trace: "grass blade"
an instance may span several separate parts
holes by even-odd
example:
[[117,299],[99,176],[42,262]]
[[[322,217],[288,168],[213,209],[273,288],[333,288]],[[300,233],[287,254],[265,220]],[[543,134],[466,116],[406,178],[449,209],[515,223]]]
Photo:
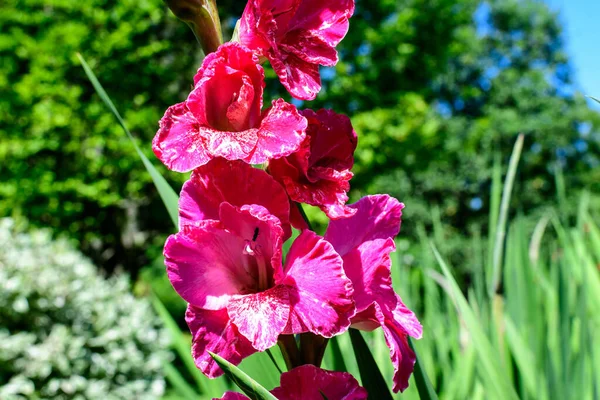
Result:
[[409,344],[415,354],[416,359],[414,371],[414,377],[418,392],[421,400],[437,400],[438,398],[425,371],[422,366],[421,361],[417,352],[414,346],[413,340],[409,338]]
[[370,351],[368,346],[360,332],[355,329],[349,329],[350,336],[363,385],[369,394],[369,398],[381,400],[392,400],[392,396],[381,372]]
[[161,174],[157,170],[143,153],[137,144],[133,136],[128,129],[124,121],[95,75],[81,54],[77,53],[77,56],[87,76],[97,93],[106,105],[111,111],[133,144],[135,149],[150,175],[155,185],[172,221],[176,228],[178,225],[178,197],[176,193]]
[[493,252],[492,277],[491,285],[489,291],[491,299],[499,288],[501,277],[501,269],[502,257],[504,246],[504,240],[506,233],[506,228],[509,204],[518,164],[523,147],[524,135],[520,134],[516,141],[510,158],[508,171],[503,189],[498,224]]
[[475,349],[476,349],[481,366],[480,372],[489,386],[486,388],[495,393],[494,398],[503,399],[517,400],[518,397],[504,372],[500,363],[499,364],[500,356],[494,349],[487,337],[477,317],[459,288],[448,267],[433,244],[431,244],[435,256],[448,282],[448,293],[454,300],[457,306],[459,312],[470,334]]
[[165,363],[163,366],[166,378],[173,387],[179,394],[182,398],[190,400],[196,400],[198,397],[198,395],[194,388],[190,386],[179,372],[173,365],[169,363]]
[[196,367],[193,359],[191,355],[190,345],[189,341],[181,331],[179,327],[166,308],[155,295],[151,296],[152,305],[163,322],[171,338],[172,345],[184,364],[187,370],[194,379],[199,390],[203,393],[216,396],[220,396],[226,388],[226,386],[221,378],[214,380],[210,380],[202,374],[200,370]]
[[249,397],[254,400],[278,400],[270,392],[255,381],[241,370],[221,357],[211,352],[208,352],[211,356],[228,377]]

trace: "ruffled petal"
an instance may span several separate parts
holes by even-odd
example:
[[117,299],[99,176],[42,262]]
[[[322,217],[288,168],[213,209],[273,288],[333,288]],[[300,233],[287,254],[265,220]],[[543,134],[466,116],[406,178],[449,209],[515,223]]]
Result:
[[219,219],[219,207],[221,203],[227,202],[235,206],[240,207],[245,204],[255,204],[265,207],[272,214],[279,219],[285,232],[284,240],[290,236],[291,232],[289,221],[290,208],[285,191],[271,176],[264,171],[253,167],[242,161],[228,161],[218,158],[193,171],[190,179],[184,183],[179,200],[179,219],[180,227],[184,225],[207,219]]
[[278,336],[282,333],[288,321],[290,313],[289,292],[288,288],[280,285],[261,292],[238,297],[230,301],[227,307],[228,312],[232,322],[236,325],[240,333],[248,339],[256,350],[263,351],[271,347],[277,343]]
[[378,239],[392,238],[399,234],[402,212],[404,205],[394,198],[387,195],[375,195],[364,197],[356,203],[348,206],[357,210],[357,211],[352,217],[330,221],[329,225],[325,234],[325,239],[331,243],[335,249],[342,257],[354,248],[367,241]]
[[252,164],[260,164],[272,159],[286,156],[297,150],[305,137],[305,132],[307,125],[306,119],[298,112],[294,106],[286,102],[282,99],[278,99],[272,102],[272,107],[266,111],[257,133],[258,140],[254,152],[246,161]]
[[216,310],[225,307],[231,297],[237,294],[255,290],[256,286],[255,278],[244,268],[251,256],[242,254],[246,243],[243,239],[225,231],[218,221],[206,221],[195,226],[187,226],[180,232],[167,238],[164,250],[165,262],[167,269],[167,274],[174,288],[182,298],[193,305],[207,309]]
[[359,385],[356,379],[350,374],[345,372],[329,371],[308,364],[295,368],[288,372],[282,374],[280,380],[280,387],[274,389],[270,392],[278,399],[283,400],[323,400],[323,395],[329,400],[362,400],[367,399],[368,395],[367,391]]
[[246,395],[236,392],[228,392],[224,393],[223,397],[219,399],[212,399],[215,400],[249,400],[249,399]]
[[206,148],[206,141],[199,131],[200,127],[198,122],[194,116],[187,108],[185,103],[180,103],[168,108],[159,124],[160,128],[153,140],[152,147],[155,154],[169,169],[179,172],[187,172],[208,162],[211,157]]
[[271,50],[266,55],[279,78],[282,84],[292,96],[298,99],[309,101],[315,99],[321,88],[321,82],[318,65],[310,63],[304,61],[294,54],[286,54],[285,57],[278,51]]
[[305,31],[322,40],[330,46],[333,47],[337,46],[347,33],[349,26],[349,19],[354,12],[355,5],[353,0],[302,0],[301,3],[289,25],[289,32]]
[[290,296],[291,310],[289,322],[285,332],[287,334],[310,332],[326,337],[330,337],[346,330],[350,324],[349,318],[354,314],[354,304],[352,300],[353,291],[351,282],[344,273],[341,259],[331,245],[313,232],[307,230],[302,232],[292,245],[288,254],[283,277],[280,282],[290,288]]
[[237,329],[230,321],[226,310],[208,311],[189,305],[186,314],[186,321],[192,334],[192,353],[196,366],[206,375],[210,378],[214,378],[223,374],[222,370],[214,361],[208,352],[208,350],[222,357],[233,364],[238,365],[244,358],[249,356],[256,352],[249,341],[239,333]]
[[353,283],[354,291],[354,300],[356,304],[357,313],[362,312],[374,302],[393,310],[397,305],[396,295],[392,287],[391,272],[391,264],[390,253],[395,250],[395,246],[394,241],[390,238],[385,239],[378,239],[364,243],[355,248],[343,256],[344,271]]
[[218,157],[222,157],[228,160],[246,159],[251,155],[257,144],[259,139],[258,135],[259,131],[256,129],[249,129],[237,132],[216,130],[208,127],[202,127],[198,130],[205,140],[206,151],[210,154],[211,158]]

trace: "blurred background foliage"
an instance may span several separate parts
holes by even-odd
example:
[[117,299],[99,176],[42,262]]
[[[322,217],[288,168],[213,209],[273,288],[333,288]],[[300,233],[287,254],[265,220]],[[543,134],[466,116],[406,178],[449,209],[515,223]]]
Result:
[[26,231],[27,227],[8,218],[0,219],[0,305],[0,398],[4,400],[24,399],[158,399],[164,394],[166,385],[162,365],[171,361],[167,350],[169,339],[148,299],[136,299],[130,292],[129,278],[121,274],[105,281],[94,266],[65,240],[53,241],[48,230]]
[[[352,199],[368,193],[390,193],[406,203],[403,236],[416,244],[418,223],[430,231],[435,223],[443,225],[444,253],[455,266],[464,264],[466,236],[486,229],[493,160],[506,161],[518,132],[527,135],[511,210],[539,216],[556,199],[557,185],[569,188],[561,204],[568,216],[581,189],[600,190],[598,116],[575,89],[558,17],[544,2],[532,0],[383,0],[375,2],[358,1],[349,33],[339,47],[341,60],[335,68],[322,68],[323,89],[315,102],[295,102],[299,107],[330,108],[349,114],[359,135]],[[190,30],[170,13],[161,0],[125,1],[6,0],[0,8],[0,216],[24,218],[70,237],[82,251],[108,272],[121,267],[136,276],[145,265],[155,264],[147,277],[165,279],[160,258],[163,241],[172,228],[156,192],[132,146],[94,92],[76,60],[76,51],[84,54],[151,159],[150,143],[165,108],[185,98],[203,55]],[[226,39],[242,12],[245,1],[218,0]],[[268,67],[267,97],[289,97]],[[186,176],[169,173],[159,165],[177,190]],[[556,182],[559,169],[563,180]]]

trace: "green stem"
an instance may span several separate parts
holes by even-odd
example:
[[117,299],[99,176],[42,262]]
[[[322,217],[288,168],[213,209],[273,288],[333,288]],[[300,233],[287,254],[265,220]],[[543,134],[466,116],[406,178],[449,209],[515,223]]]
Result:
[[282,353],[288,371],[292,369],[297,366],[301,365],[301,359],[294,335],[280,335],[278,339],[278,344]]

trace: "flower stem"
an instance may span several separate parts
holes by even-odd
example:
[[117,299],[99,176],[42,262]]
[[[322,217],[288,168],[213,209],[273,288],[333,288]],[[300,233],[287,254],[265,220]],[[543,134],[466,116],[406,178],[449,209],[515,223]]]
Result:
[[324,354],[326,348],[328,343],[328,339],[314,334],[309,332],[300,334],[300,351],[302,358],[302,364],[311,364],[319,367],[322,361]]
[[294,335],[280,335],[278,339],[278,344],[282,353],[288,371],[292,369],[297,366],[301,365],[301,359],[296,342]]

